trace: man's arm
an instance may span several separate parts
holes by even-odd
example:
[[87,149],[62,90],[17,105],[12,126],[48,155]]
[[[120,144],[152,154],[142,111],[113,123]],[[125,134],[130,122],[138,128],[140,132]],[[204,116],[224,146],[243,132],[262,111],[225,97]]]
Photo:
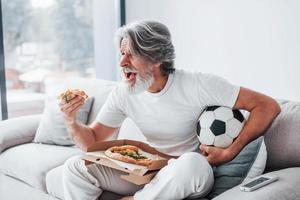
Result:
[[250,113],[249,117],[245,125],[239,135],[235,140],[229,147],[225,149],[203,145],[200,146],[200,149],[211,165],[218,165],[229,161],[233,159],[243,148],[248,143],[262,135],[270,125],[271,123],[280,112],[280,108],[278,104],[275,100],[270,97],[260,93],[241,87],[237,100],[234,106],[235,109],[243,109],[249,111]]
[[109,127],[97,122],[93,122],[92,124],[88,126],[77,122],[76,119],[76,114],[84,103],[84,98],[79,96],[75,96],[74,98],[70,100],[71,101],[67,103],[65,102],[61,102],[60,104],[60,108],[64,115],[65,120],[68,130],[69,134],[73,140],[76,145],[84,151],[86,151],[88,147],[97,141],[102,141],[111,136],[114,132],[118,130],[118,128],[115,128]]
[[89,126],[79,123],[76,121],[67,121],[67,125],[69,133],[69,134],[74,142],[78,147],[84,151],[87,151],[87,148],[95,142],[98,141],[102,141],[108,138],[114,134],[118,129],[119,128],[114,128],[106,126],[100,123],[95,121],[90,125]]

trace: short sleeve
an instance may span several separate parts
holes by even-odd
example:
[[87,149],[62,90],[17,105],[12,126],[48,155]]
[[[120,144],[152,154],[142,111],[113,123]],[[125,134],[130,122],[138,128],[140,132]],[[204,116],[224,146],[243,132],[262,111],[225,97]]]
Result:
[[223,78],[220,77],[215,75],[209,74],[197,73],[197,78],[196,76],[197,83],[195,83],[197,86],[198,100],[200,104],[200,105],[211,106],[216,105],[220,106],[224,106],[232,108],[235,104],[239,93],[240,87],[232,84]]
[[122,88],[118,87],[117,87],[112,90],[97,116],[96,121],[97,121],[107,126],[116,128],[121,126],[126,117],[126,115],[124,111],[125,97],[124,92],[122,92]]

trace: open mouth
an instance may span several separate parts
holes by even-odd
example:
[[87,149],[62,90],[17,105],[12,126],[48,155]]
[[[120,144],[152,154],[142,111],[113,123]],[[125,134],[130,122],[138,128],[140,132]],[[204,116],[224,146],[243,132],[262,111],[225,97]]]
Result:
[[136,78],[137,74],[138,73],[134,70],[128,69],[129,68],[124,68],[123,72],[126,79],[128,80],[132,80]]
[[136,77],[137,73],[131,72],[127,72],[129,73],[125,73],[125,75],[126,79],[130,80]]

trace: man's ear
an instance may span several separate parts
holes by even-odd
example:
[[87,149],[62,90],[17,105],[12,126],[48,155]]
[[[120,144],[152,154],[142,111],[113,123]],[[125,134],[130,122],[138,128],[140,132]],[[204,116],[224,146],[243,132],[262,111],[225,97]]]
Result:
[[153,65],[155,66],[153,67],[157,67],[157,68],[161,66],[162,63],[157,63]]

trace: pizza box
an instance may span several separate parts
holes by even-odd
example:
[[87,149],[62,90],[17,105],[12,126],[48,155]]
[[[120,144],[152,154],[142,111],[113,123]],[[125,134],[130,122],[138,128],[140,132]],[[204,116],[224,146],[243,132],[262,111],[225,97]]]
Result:
[[[122,175],[121,178],[125,180],[133,183],[137,185],[142,185],[147,183],[151,181],[151,180],[159,170],[163,167],[167,165],[169,159],[174,157],[162,153],[145,143],[138,141],[122,139],[123,140],[117,140],[97,142],[87,148],[87,153],[82,158],[85,162],[85,166],[90,164],[95,163],[115,169],[128,173],[126,175]],[[113,146],[121,146],[124,145],[132,145],[136,146],[146,153],[147,156],[153,159],[152,163],[148,166],[144,166],[127,163],[109,158],[105,156],[104,151]]]

